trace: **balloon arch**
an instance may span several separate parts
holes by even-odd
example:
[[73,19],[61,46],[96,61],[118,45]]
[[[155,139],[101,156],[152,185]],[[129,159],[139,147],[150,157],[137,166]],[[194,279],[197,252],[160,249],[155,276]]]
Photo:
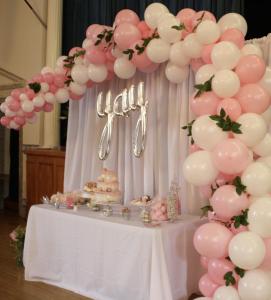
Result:
[[230,300],[271,300],[271,136],[267,129],[271,119],[270,99],[271,89],[271,69],[266,67],[261,50],[255,45],[245,44],[244,37],[247,31],[246,21],[240,14],[228,13],[216,22],[214,15],[206,10],[197,12],[188,8],[183,9],[174,17],[162,3],[153,3],[147,7],[144,16],[145,20],[141,21],[135,12],[125,9],[119,12],[112,27],[95,24],[87,27],[86,38],[81,47],[72,48],[67,56],[58,57],[55,69],[44,67],[40,73],[32,78],[24,88],[13,90],[0,107],[5,116],[1,117],[1,124],[12,129],[19,129],[27,123],[35,122],[37,112],[42,111],[48,112],[52,111],[54,103],[63,103],[71,99],[75,101],[80,100],[86,89],[117,76],[122,79],[132,78],[137,70],[148,73],[155,71],[161,63],[167,62],[165,74],[170,82],[180,84],[188,75],[190,64],[195,72],[196,90],[190,101],[190,108],[197,118],[183,127],[191,138],[191,152],[183,166],[183,174],[188,182],[198,187],[203,195],[210,200],[210,205],[203,208],[210,221],[199,227],[194,235],[194,245],[201,257],[202,264],[206,271],[199,281],[199,288],[204,297],[199,299]]

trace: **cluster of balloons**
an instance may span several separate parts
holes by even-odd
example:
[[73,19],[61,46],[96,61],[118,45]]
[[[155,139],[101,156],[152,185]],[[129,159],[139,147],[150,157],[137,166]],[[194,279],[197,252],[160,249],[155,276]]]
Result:
[[[187,39],[193,46],[193,53],[198,61],[195,77],[196,85],[203,85],[210,80],[211,88],[200,93],[196,92],[190,100],[190,107],[196,118],[192,125],[191,134],[194,142],[189,155],[183,165],[183,174],[188,182],[198,187],[203,197],[209,199],[213,212],[209,214],[209,222],[199,227],[194,234],[194,245],[201,258],[201,262],[206,271],[199,281],[199,289],[204,296],[197,299],[230,300],[271,300],[271,136],[268,129],[271,121],[270,99],[271,93],[271,69],[265,66],[261,49],[254,45],[244,44],[244,39],[247,29],[247,24],[243,17],[233,12],[224,16],[216,23],[215,19],[209,18],[209,14],[204,15],[194,33],[187,35],[181,43],[185,50]],[[225,112],[226,116],[239,130],[232,128],[225,130],[215,122],[214,115],[221,117],[221,111]],[[185,21],[189,24],[193,19],[193,11]],[[237,177],[242,188],[240,192],[235,183]],[[229,275],[233,278],[232,284],[226,281]],[[237,219],[239,224],[234,223]]]

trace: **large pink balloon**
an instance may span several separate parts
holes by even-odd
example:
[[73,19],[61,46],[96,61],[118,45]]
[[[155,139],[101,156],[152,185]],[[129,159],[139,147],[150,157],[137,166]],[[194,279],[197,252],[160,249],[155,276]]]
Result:
[[249,112],[260,114],[261,114],[265,111],[266,111],[270,104],[270,97],[266,90],[258,84],[247,84],[243,86],[242,86],[239,91],[235,97],[239,102],[241,106],[243,111],[248,113]]
[[64,75],[60,74],[55,74],[54,79],[54,83],[57,87],[61,88],[64,87],[65,83],[65,82],[67,79]]
[[[216,18],[215,17],[211,12],[207,11],[197,11],[199,12],[195,12],[197,13],[193,15],[192,20],[192,28],[195,28],[199,23],[201,19],[202,18],[202,20],[210,20],[216,22]],[[202,17],[203,16],[203,19]]]
[[12,101],[7,105],[10,110],[14,112],[17,112],[21,107],[21,105],[19,101],[14,99],[13,101]]
[[11,96],[15,99],[19,99],[19,97],[21,93],[20,89],[17,88],[17,89],[12,90],[11,92]]
[[15,123],[16,123],[21,126],[25,125],[26,122],[24,117],[19,116],[15,116],[14,119]]
[[201,265],[203,268],[208,269],[208,263],[210,259],[210,258],[204,256],[200,256],[200,261]]
[[104,64],[106,61],[106,57],[105,52],[98,48],[94,46],[90,46],[86,51],[86,52],[85,56],[88,61],[93,64]]
[[265,257],[260,267],[262,269],[270,271],[271,269],[271,238],[267,238],[269,239],[265,239],[264,241],[266,249],[266,252]]
[[202,59],[201,58],[197,58],[195,59],[191,59],[190,64],[191,67],[194,72],[197,72],[200,67],[204,65],[204,63]]
[[229,41],[233,43],[240,49],[244,46],[244,37],[243,33],[239,30],[235,28],[230,28],[228,29],[222,33],[221,38],[220,36],[220,41]]
[[239,103],[236,99],[230,98],[226,98],[219,102],[219,103],[217,107],[217,113],[220,114],[221,109],[225,109],[224,110],[226,113],[231,119],[231,120],[236,121],[239,117],[241,115],[242,111],[241,107]]
[[[228,272],[232,271],[234,270],[234,266],[232,262],[231,263],[228,259],[222,258],[224,259],[219,259],[213,258],[215,259],[210,259],[208,263],[208,273],[212,281],[220,285],[225,285],[224,275]],[[236,278],[237,280],[237,276],[235,276]]]
[[212,153],[212,157],[215,167],[221,172],[228,174],[237,174],[243,172],[247,166],[251,163],[251,157],[248,148],[240,140],[233,138],[224,140],[217,144]]
[[214,293],[219,286],[219,285],[214,282],[207,273],[200,278],[199,285],[199,289],[202,294],[206,297],[212,297]]
[[233,216],[237,216],[238,215],[249,206],[249,201],[247,196],[244,192],[240,195],[238,195],[236,191],[236,187],[232,185],[225,185],[218,188],[210,199],[210,203],[212,207],[218,218],[223,220],[226,221],[230,220]]
[[261,58],[257,55],[248,55],[241,57],[236,67],[235,71],[239,78],[241,83],[244,84],[251,83],[255,83],[261,80],[261,79],[265,73],[265,63],[262,58]]
[[70,99],[75,100],[80,100],[83,96],[82,95],[78,95],[70,91],[69,90],[69,95]]
[[180,10],[176,16],[176,17],[180,22],[184,24],[187,31],[192,31],[193,28],[192,21],[193,16],[196,14],[196,11],[190,8],[185,8],[181,10]]
[[210,44],[208,45],[203,45],[201,55],[202,60],[207,64],[212,64],[211,55],[212,50],[215,44]]
[[123,9],[118,12],[115,18],[115,20],[114,24],[117,26],[123,23],[129,23],[135,25],[137,25],[140,21],[140,20],[137,14],[133,11],[129,9]]
[[8,126],[11,120],[11,118],[4,116],[2,117],[1,117],[0,121],[1,125],[6,126]]
[[97,24],[94,25],[96,25],[91,32],[91,34],[88,38],[94,42],[92,43],[96,43],[96,42],[98,39],[98,35],[100,34],[106,29],[105,26]]
[[122,23],[115,29],[114,36],[114,40],[120,49],[123,50],[127,49],[135,42],[141,39],[141,33],[138,28],[134,25],[129,23]]
[[44,75],[43,73],[43,78],[44,82],[48,83],[49,84],[53,83],[54,77],[55,76],[51,73],[45,73]]
[[134,53],[131,61],[132,61],[134,65],[138,68],[143,69],[148,67],[153,64],[152,63],[152,62],[148,57],[146,53],[146,49],[143,53],[139,54],[137,54],[137,50],[135,49],[136,45],[142,46],[143,42],[142,40],[138,40],[140,41],[136,41],[130,48],[134,50]]
[[140,21],[137,25],[137,27],[140,31],[143,36],[143,32],[144,33],[151,30],[150,28],[145,21]]
[[96,29],[101,25],[97,24],[93,24],[89,26],[86,31],[86,37],[89,39],[91,39],[93,35],[95,29]]
[[53,104],[49,103],[46,102],[42,108],[43,108],[43,111],[47,112],[51,112],[53,110],[54,106]]
[[228,245],[233,235],[230,230],[229,230],[224,226],[218,223],[207,223],[200,226],[196,231],[194,235],[194,245],[198,253],[209,258],[224,258],[228,256]]
[[197,116],[206,115],[204,114],[213,115],[217,113],[217,108],[220,102],[220,100],[217,96],[217,95],[210,91],[211,92],[205,92],[198,97],[193,96],[190,100],[190,107],[193,113]]
[[84,50],[83,48],[79,47],[73,47],[73,48],[69,50],[69,56],[72,56],[78,52]]

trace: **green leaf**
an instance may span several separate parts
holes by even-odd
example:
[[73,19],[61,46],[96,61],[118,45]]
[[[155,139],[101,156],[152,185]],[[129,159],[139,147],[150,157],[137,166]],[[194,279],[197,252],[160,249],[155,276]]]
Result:
[[177,25],[170,27],[174,29],[175,29],[179,31],[184,30],[186,29],[184,24],[182,23],[179,24],[181,25]]
[[245,274],[245,270],[236,266],[234,270],[235,270],[236,274],[240,276],[242,278],[243,278]]
[[236,188],[236,191],[238,195],[242,195],[241,194],[246,192],[246,186],[242,184],[240,176],[236,176],[238,177],[235,177],[232,183]]
[[248,219],[248,209],[244,210],[243,210],[241,214],[237,216],[235,216],[231,219],[233,222],[235,228],[239,228],[241,225],[245,226],[249,225],[248,221],[247,217]]
[[194,87],[199,90],[198,91],[195,96],[195,98],[199,96],[204,92],[211,91],[212,89],[211,83],[214,76],[211,77],[211,78],[202,84],[196,84]]
[[225,283],[226,286],[233,285],[235,285],[236,281],[233,275],[233,273],[234,272],[230,271],[226,273],[225,273],[224,277]]
[[32,82],[34,83],[29,83],[28,85],[30,89],[31,89],[36,93],[37,93],[41,90],[41,86],[40,83],[36,82]]
[[208,216],[208,212],[210,211],[213,212],[213,207],[211,205],[207,205],[203,207],[201,207],[202,213],[201,217]]
[[192,32],[195,32],[197,28],[202,21],[204,17],[205,13],[206,12],[203,12],[200,18],[197,19],[198,23],[196,25],[193,29]]
[[133,56],[134,52],[134,50],[132,49],[127,49],[122,52],[127,55],[128,55],[128,59],[131,60]]

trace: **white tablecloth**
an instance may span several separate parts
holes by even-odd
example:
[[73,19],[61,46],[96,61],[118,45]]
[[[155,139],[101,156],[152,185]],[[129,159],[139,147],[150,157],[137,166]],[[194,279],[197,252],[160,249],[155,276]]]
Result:
[[31,206],[28,218],[24,252],[25,280],[39,281],[58,286],[97,300],[174,300],[178,299],[187,300],[189,295],[197,290],[197,282],[202,272],[199,263],[199,258],[192,245],[193,232],[202,221],[196,216],[182,216],[180,221],[171,224],[166,223],[158,227],[145,227],[136,217],[126,221],[119,216],[104,217],[100,212],[92,212],[87,209],[80,208],[77,212],[65,209],[57,210],[50,206],[44,205]]

